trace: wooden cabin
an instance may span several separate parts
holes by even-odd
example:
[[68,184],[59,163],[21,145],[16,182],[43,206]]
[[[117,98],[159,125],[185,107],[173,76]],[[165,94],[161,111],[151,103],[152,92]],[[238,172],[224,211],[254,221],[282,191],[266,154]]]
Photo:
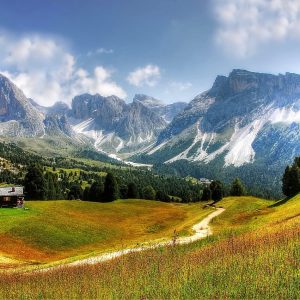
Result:
[[0,187],[0,207],[12,207],[23,208],[24,204],[24,190],[22,186],[9,186],[5,187]]

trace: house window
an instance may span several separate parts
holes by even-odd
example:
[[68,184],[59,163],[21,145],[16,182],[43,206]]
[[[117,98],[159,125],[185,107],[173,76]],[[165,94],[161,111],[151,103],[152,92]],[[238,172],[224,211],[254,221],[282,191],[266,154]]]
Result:
[[11,197],[3,197],[3,201],[6,202],[7,202],[11,201]]

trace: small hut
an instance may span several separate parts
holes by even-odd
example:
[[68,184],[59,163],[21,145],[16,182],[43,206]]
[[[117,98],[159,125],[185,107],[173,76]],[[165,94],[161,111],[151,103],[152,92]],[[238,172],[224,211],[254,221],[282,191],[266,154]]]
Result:
[[8,186],[4,187],[0,187],[0,207],[12,207],[23,208],[24,204],[24,190],[22,186]]

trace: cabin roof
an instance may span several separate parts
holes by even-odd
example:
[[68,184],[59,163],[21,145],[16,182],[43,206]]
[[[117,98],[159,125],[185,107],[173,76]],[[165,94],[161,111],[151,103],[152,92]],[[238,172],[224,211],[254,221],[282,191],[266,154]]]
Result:
[[23,196],[24,193],[23,188],[24,190],[23,186],[7,186],[3,187],[0,187],[0,196]]

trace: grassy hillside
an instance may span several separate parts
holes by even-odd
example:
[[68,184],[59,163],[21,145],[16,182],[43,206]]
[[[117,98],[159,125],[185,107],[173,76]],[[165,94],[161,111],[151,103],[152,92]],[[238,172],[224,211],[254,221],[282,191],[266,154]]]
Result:
[[300,234],[300,195],[279,206],[274,206],[272,202],[249,197],[237,198],[226,198],[219,203],[227,210],[213,221],[214,236],[208,238],[189,245],[158,249],[140,253],[134,253],[112,261],[97,265],[68,268],[30,276],[22,275],[0,276],[0,297],[5,298],[15,297],[24,299],[45,298],[56,298],[147,299],[164,299],[168,298],[191,299],[223,298],[290,299],[300,298],[299,282],[300,252],[299,242]]
[[29,210],[7,209],[0,209],[0,252],[2,257],[20,260],[20,262],[33,264],[49,262],[81,255],[89,255],[105,251],[132,246],[150,240],[172,237],[175,228],[182,234],[187,234],[191,226],[203,216],[209,213],[210,209],[202,210],[200,204],[187,205],[177,204],[171,204],[153,201],[139,200],[120,200],[110,203],[96,203],[77,201],[43,201],[27,202],[26,206]]

